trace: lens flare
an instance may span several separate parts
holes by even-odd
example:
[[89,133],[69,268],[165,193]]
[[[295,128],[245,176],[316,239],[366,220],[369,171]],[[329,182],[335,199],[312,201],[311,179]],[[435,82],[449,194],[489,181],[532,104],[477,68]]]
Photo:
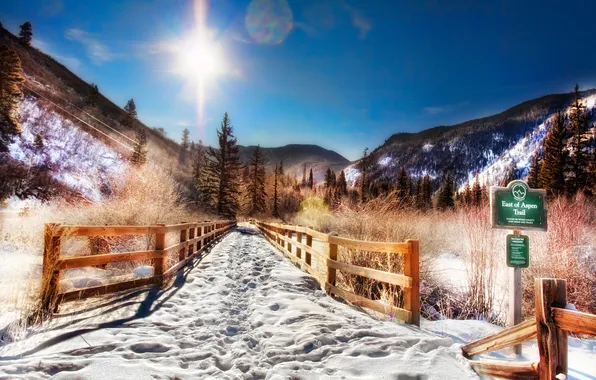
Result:
[[272,45],[282,43],[293,28],[293,17],[292,12],[286,0],[252,0],[248,7],[245,22],[245,26],[247,31],[253,40],[259,43]]

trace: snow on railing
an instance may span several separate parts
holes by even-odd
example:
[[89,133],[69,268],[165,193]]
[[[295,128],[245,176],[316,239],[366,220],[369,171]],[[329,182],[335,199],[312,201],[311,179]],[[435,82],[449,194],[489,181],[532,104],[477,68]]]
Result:
[[[236,221],[219,220],[194,223],[183,223],[175,225],[124,226],[85,226],[63,225],[51,223],[45,225],[41,311],[47,315],[57,311],[61,302],[76,300],[130,289],[155,284],[164,286],[170,277],[204,251],[206,247],[212,245],[236,225]],[[137,261],[140,260],[152,260],[153,270],[153,276],[111,284],[63,292],[59,292],[60,272],[69,269],[110,264],[111,263]],[[101,254],[86,256],[61,257],[61,243],[63,238],[74,237],[121,236],[124,235],[154,235],[155,244],[154,250]],[[180,235],[179,243],[169,247],[165,247],[165,241],[166,233],[179,231]],[[176,265],[167,268],[169,254],[178,252]]]
[[[419,240],[408,240],[404,242],[379,242],[363,241],[344,238],[331,234],[323,233],[307,227],[255,221],[250,221],[255,224],[273,244],[279,248],[297,265],[316,278],[328,293],[332,293],[354,304],[386,314],[412,324],[420,326],[420,305]],[[404,295],[403,308],[397,307],[381,301],[369,299],[338,287],[336,283],[337,270],[364,277],[377,281],[398,286],[403,289]],[[404,274],[398,274],[345,263],[338,260],[338,247],[373,252],[381,252],[391,254],[402,254],[404,258]],[[323,264],[327,275],[323,279],[313,267],[312,255],[316,256]],[[323,253],[313,248],[313,238],[328,246],[328,251]],[[302,243],[305,235],[307,244]],[[304,258],[301,256],[304,250]]]

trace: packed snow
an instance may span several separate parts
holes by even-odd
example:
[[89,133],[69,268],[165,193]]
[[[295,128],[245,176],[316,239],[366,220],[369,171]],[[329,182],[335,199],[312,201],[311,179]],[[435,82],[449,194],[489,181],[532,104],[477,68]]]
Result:
[[177,278],[173,287],[162,292],[154,288],[139,293],[137,297],[64,307],[60,315],[35,333],[31,332],[27,338],[0,348],[0,377],[70,379],[152,379],[156,378],[289,379],[349,378],[384,379],[406,378],[455,379],[477,378],[460,354],[452,339],[428,333],[411,326],[374,318],[326,295],[315,280],[296,268],[265,240],[254,227],[242,226],[232,232],[193,268]]
[[[11,157],[30,165],[45,165],[51,169],[53,177],[73,190],[78,192],[90,199],[96,201],[102,198],[100,190],[101,186],[107,184],[112,177],[123,172],[126,166],[126,161],[124,157],[91,135],[75,126],[71,121],[64,118],[59,114],[41,107],[34,98],[27,97],[21,102],[20,111],[22,118],[22,132],[9,147]],[[41,151],[35,148],[34,142],[37,134],[42,135],[44,147]]]

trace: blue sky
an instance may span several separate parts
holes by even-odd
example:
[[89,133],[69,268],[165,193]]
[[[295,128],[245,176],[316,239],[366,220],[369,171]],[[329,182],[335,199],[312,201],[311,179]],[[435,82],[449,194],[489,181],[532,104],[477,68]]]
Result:
[[225,111],[229,112],[240,145],[280,146],[289,143],[314,143],[337,151],[350,159],[357,159],[365,147],[374,148],[395,132],[413,132],[439,125],[447,125],[499,112],[525,100],[551,93],[571,91],[576,82],[583,88],[594,88],[596,81],[596,51],[593,47],[595,2],[472,1],[296,0],[252,0],[213,0],[208,3],[206,21],[211,42],[221,47],[221,71],[207,79],[202,117],[198,116],[196,80],[171,71],[178,58],[168,47],[187,37],[196,24],[196,2],[175,0],[101,1],[40,0],[6,1],[0,5],[0,22],[14,33],[25,20],[33,23],[35,45],[59,60],[87,81],[98,83],[100,91],[122,107],[130,97],[135,99],[140,119],[151,127],[162,127],[177,141],[186,126],[194,139],[215,144],[215,132]]

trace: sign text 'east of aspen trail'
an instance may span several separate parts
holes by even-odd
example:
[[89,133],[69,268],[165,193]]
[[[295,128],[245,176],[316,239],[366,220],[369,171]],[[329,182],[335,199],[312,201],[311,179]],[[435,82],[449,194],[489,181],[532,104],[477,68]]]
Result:
[[492,223],[493,228],[500,228],[518,230],[524,229],[539,230],[546,231],[546,212],[545,208],[546,194],[544,190],[540,190],[530,189],[525,182],[517,180],[512,182],[506,187],[491,187],[491,201]]

